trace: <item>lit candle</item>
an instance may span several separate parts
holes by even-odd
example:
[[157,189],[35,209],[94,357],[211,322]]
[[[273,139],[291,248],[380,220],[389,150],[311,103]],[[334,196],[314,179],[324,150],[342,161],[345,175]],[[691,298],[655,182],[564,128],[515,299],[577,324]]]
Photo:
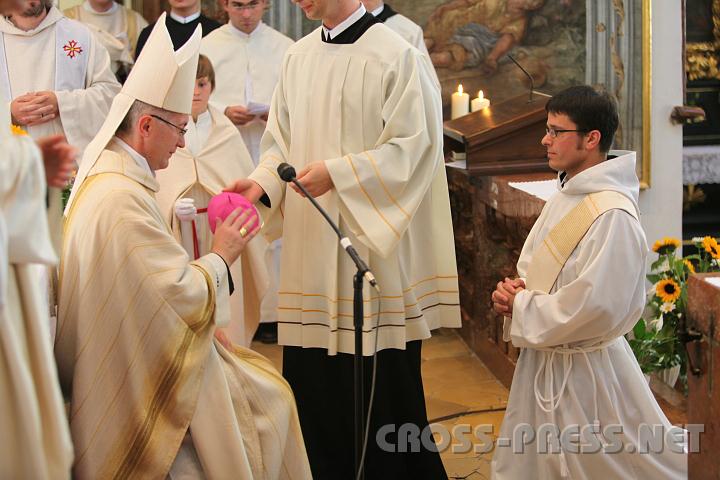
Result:
[[471,106],[471,111],[474,112],[481,110],[488,107],[490,103],[489,99],[485,98],[482,90],[480,90],[477,98],[472,99]]
[[468,94],[463,92],[463,88],[461,84],[458,87],[458,91],[452,94],[451,103],[451,120],[468,114],[469,112],[469,101],[470,99]]

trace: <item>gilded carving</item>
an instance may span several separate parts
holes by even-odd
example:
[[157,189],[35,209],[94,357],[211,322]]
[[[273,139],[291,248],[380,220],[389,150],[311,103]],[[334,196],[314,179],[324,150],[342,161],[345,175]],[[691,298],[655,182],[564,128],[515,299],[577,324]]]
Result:
[[686,46],[686,65],[685,65],[688,81],[712,79],[720,79],[720,71],[718,61],[718,57],[720,54],[720,0],[713,0],[712,5],[713,41],[703,42],[688,42]]

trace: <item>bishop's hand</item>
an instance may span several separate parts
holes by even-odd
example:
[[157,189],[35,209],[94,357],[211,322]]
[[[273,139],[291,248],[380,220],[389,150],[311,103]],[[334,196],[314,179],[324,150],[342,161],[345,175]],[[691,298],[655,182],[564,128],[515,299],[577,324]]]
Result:
[[224,221],[217,219],[216,227],[211,251],[223,258],[227,265],[232,265],[238,258],[248,242],[257,234],[260,228],[260,223],[257,216],[249,209],[243,211],[241,208],[237,208],[227,216]]

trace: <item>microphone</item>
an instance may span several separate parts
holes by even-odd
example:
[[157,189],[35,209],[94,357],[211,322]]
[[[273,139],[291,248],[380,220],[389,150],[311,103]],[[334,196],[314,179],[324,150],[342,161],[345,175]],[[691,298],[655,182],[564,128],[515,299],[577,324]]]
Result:
[[534,83],[533,79],[529,73],[528,73],[509,53],[505,55],[528,77],[528,78],[530,82],[529,103],[533,102],[533,97]]
[[281,163],[277,168],[277,173],[283,181],[294,183],[305,195],[326,220],[338,236],[341,245],[352,259],[358,270],[373,288],[379,293],[380,289],[373,274],[359,255],[348,238],[342,232],[327,213],[297,180],[295,168],[291,165],[287,163]]

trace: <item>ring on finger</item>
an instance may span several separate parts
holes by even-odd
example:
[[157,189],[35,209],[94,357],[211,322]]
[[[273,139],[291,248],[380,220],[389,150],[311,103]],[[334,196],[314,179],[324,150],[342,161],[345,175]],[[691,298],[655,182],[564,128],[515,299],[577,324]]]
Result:
[[247,234],[248,232],[246,228],[242,226],[239,232],[241,237],[244,238]]

